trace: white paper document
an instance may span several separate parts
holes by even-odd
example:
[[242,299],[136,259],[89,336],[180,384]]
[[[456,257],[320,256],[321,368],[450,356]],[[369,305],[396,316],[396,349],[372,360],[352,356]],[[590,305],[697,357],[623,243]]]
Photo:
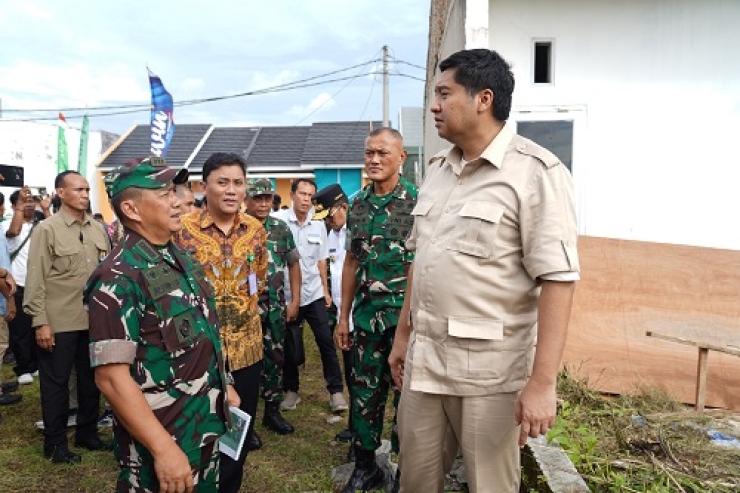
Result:
[[219,438],[219,442],[218,447],[219,451],[227,455],[237,461],[242,450],[249,428],[251,420],[251,416],[240,409],[231,405],[229,409],[231,417],[231,425],[225,434]]

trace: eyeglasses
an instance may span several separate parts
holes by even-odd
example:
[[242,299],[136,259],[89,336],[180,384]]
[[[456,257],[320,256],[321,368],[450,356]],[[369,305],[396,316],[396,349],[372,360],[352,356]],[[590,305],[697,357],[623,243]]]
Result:
[[338,206],[329,210],[329,212],[327,216],[327,218],[332,218],[341,207],[342,206]]

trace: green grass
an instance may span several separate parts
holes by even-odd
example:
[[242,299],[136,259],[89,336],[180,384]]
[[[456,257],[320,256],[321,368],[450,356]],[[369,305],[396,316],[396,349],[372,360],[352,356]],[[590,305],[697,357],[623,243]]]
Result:
[[[282,436],[262,428],[261,421],[263,408],[261,402],[256,417],[256,428],[264,444],[261,450],[249,453],[245,469],[245,476],[241,492],[246,493],[292,493],[309,491],[332,492],[331,475],[332,468],[345,462],[348,444],[334,442],[334,435],[346,427],[346,412],[343,421],[329,425],[326,420],[330,415],[329,398],[322,375],[319,355],[310,330],[304,330],[307,365],[301,372],[301,401],[296,410],[284,412],[284,416],[297,428],[293,435]],[[16,405],[0,407],[3,418],[0,427],[0,492],[83,492],[96,493],[113,490],[118,469],[111,452],[92,452],[75,450],[83,456],[82,464],[68,466],[52,464],[43,457],[43,435],[34,426],[34,422],[41,419],[39,388],[38,381],[31,385],[21,386],[22,402]],[[10,367],[4,365],[2,369],[3,382],[14,378]],[[393,416],[390,401],[385,413],[387,421]],[[103,438],[110,438],[110,431],[102,431]],[[73,445],[74,435],[70,429],[70,445]],[[387,425],[384,435],[389,434]]]

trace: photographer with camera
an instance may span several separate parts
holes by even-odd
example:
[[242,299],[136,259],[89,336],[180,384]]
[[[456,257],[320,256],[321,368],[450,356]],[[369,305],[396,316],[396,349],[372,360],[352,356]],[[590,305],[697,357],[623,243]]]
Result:
[[[31,232],[41,219],[36,214],[37,202],[28,185],[12,193],[9,199],[13,210],[13,215],[11,220],[0,224],[7,240],[11,263],[10,271],[17,284],[17,290],[14,296],[8,299],[8,310],[16,313],[16,317],[9,322],[9,330],[10,348],[16,359],[14,370],[20,384],[31,384],[38,369],[37,363],[35,335],[31,325],[31,318],[20,309],[23,299]],[[49,196],[39,197],[38,202],[45,218],[51,215],[50,206],[51,200]]]

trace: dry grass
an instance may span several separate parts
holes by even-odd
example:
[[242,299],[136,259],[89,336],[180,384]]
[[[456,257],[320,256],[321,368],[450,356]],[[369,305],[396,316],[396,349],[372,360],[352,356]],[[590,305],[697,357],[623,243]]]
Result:
[[552,434],[565,433],[561,436],[566,442],[570,441],[570,454],[575,450],[574,464],[595,492],[631,491],[648,492],[740,492],[740,449],[721,448],[710,442],[706,429],[711,428],[735,436],[740,433],[740,414],[720,411],[696,413],[661,391],[653,389],[644,390],[638,395],[605,397],[590,389],[585,381],[572,378],[565,370],[559,380],[559,393],[564,402],[563,418]]

